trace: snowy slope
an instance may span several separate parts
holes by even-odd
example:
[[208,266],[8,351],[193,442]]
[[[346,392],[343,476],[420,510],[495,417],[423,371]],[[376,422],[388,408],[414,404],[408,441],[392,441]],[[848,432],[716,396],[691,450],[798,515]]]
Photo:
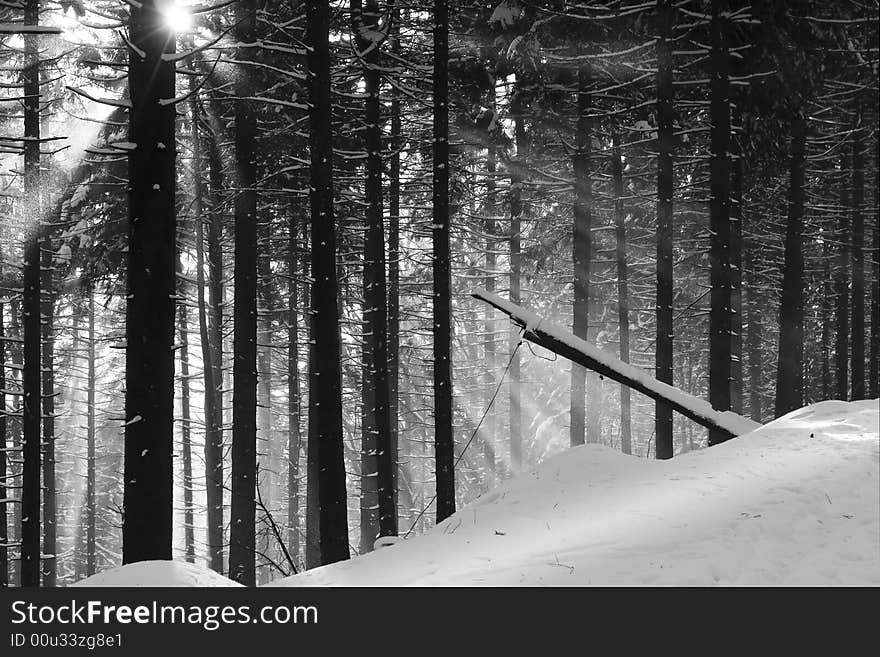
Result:
[[859,402],[823,402],[794,412],[755,431],[717,446],[661,462],[628,457],[603,446],[588,445],[570,450],[505,483],[423,535],[351,560],[317,569],[274,583],[281,586],[420,585],[713,585],[767,585],[880,584],[880,437],[878,433],[878,400]]
[[239,586],[241,585],[209,569],[186,562],[154,560],[129,564],[102,572],[73,584],[72,586],[95,587],[208,587]]

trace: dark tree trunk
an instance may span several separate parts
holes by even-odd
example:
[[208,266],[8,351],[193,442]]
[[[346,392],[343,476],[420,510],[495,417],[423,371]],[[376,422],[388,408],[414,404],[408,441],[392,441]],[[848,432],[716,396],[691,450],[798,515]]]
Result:
[[[192,462],[191,445],[191,417],[188,330],[187,310],[185,300],[182,300],[178,310],[179,316],[180,349],[181,411],[181,442],[183,478],[184,544],[186,562],[195,563]],[[201,217],[197,213],[195,221],[200,221]]]
[[[670,0],[658,0],[658,17],[659,33],[656,46],[658,63],[657,82],[657,238],[656,266],[657,270],[656,309],[655,374],[658,381],[673,385],[673,265],[672,261],[674,180],[673,163],[674,133],[672,28],[674,17],[674,9]],[[655,455],[658,460],[673,457],[673,423],[671,406],[658,401],[655,406]]]
[[[395,515],[399,513],[398,495],[399,463],[399,398],[400,288],[400,208],[401,186],[401,151],[402,146],[401,95],[398,87],[391,87],[391,115],[389,191],[388,270],[388,352],[389,406],[392,465],[392,481]],[[399,5],[395,4],[393,8],[391,38],[392,53],[397,57],[401,57],[400,28],[400,12]]]
[[[495,486],[496,466],[495,442],[497,437],[498,415],[490,405],[496,385],[497,351],[495,310],[489,306],[484,317],[485,385],[483,403],[488,410],[481,435],[483,446],[484,477],[483,486],[486,491]],[[484,216],[484,229],[486,233],[485,274],[485,283],[489,291],[496,289],[495,279],[497,264],[496,256],[499,243],[496,236],[498,231],[497,216],[498,211],[496,182],[497,168],[497,150],[490,146],[487,150],[486,173],[486,200],[482,209]],[[490,103],[492,111],[495,111],[494,96]],[[492,85],[494,95],[494,79]]]
[[[191,128],[194,190],[193,213],[195,218],[196,264],[196,283],[199,331],[203,366],[205,434],[206,518],[209,567],[217,572],[223,572],[222,544],[223,540],[223,489],[222,414],[220,356],[222,348],[221,324],[222,284],[222,257],[220,253],[220,214],[212,207],[209,218],[209,258],[210,282],[209,299],[206,304],[205,291],[205,242],[203,213],[205,193],[201,172],[203,143],[200,128],[201,118],[200,105],[194,95],[189,105],[192,113]],[[211,176],[219,178],[219,155],[212,151],[210,159]],[[215,193],[222,181],[212,181]]]
[[[614,131],[612,139],[613,152],[611,165],[614,200],[614,215],[616,238],[619,348],[620,358],[625,363],[630,363],[629,307],[626,229],[626,214],[623,201],[624,191],[623,169],[619,135]],[[620,385],[620,431],[621,449],[624,454],[632,454],[631,413],[631,398],[629,386]]]
[[377,3],[368,0],[364,9],[360,0],[351,0],[353,31],[362,62],[365,85],[365,145],[367,153],[365,190],[366,214],[366,229],[364,239],[364,334],[365,380],[362,385],[371,397],[364,414],[366,440],[363,463],[369,469],[361,476],[374,477],[378,510],[378,535],[393,536],[398,533],[393,478],[396,454],[392,454],[388,366],[388,333],[384,223],[383,218],[381,136],[382,127],[380,89],[380,42],[359,36],[366,33],[376,34],[389,27],[380,25],[380,14]]
[[4,314],[4,304],[0,302],[0,588],[9,587],[8,556],[7,508],[9,504],[7,493],[7,425],[6,388],[6,336]]
[[224,187],[222,171],[222,162],[218,148],[216,135],[208,131],[209,176],[212,200],[209,216],[208,235],[208,305],[209,319],[207,329],[208,338],[202,340],[204,348],[209,346],[209,353],[203,352],[204,368],[212,370],[212,386],[205,380],[205,407],[206,417],[205,454],[208,560],[209,567],[217,572],[223,572],[224,523],[223,518],[224,500],[223,397],[223,373],[222,369],[223,337],[222,332],[224,291],[223,282],[223,260],[221,243],[223,222],[221,194]]
[[[379,535],[379,516],[377,463],[378,459],[374,409],[376,405],[376,394],[370,382],[371,360],[367,340],[368,326],[364,323],[364,342],[361,349],[361,365],[360,380],[357,386],[361,391],[361,442],[360,465],[360,535],[359,550],[361,554],[372,551],[374,543]],[[366,316],[368,303],[364,300],[363,312]]]
[[86,576],[95,575],[96,569],[96,418],[96,354],[95,315],[94,288],[90,287],[88,291],[88,334],[87,357],[87,469],[86,492]]
[[835,368],[836,398],[842,400],[847,400],[849,395],[848,366],[849,362],[849,292],[848,287],[850,240],[848,214],[849,200],[847,170],[848,162],[845,155],[841,157],[840,200],[838,207],[838,228],[837,232],[838,250],[834,278],[834,294],[836,302],[835,315],[836,336],[835,343]]
[[[8,390],[16,390],[17,394],[13,396],[11,412],[7,416],[7,427],[10,438],[8,440],[12,452],[21,453],[23,438],[23,397],[22,384],[23,348],[21,322],[21,298],[13,296],[9,301],[10,311],[9,335],[12,342],[7,342],[7,351],[12,361],[13,368],[8,374]],[[17,502],[12,505],[9,527],[10,543],[20,547],[21,533],[21,486],[18,486]],[[21,585],[21,558],[11,558],[10,571],[10,586]],[[20,459],[7,459],[8,477],[12,480],[21,476],[23,463]]]
[[864,199],[864,133],[861,129],[861,114],[859,110],[858,124],[852,135],[852,288],[852,327],[851,342],[852,400],[864,399],[867,391],[865,377],[865,275],[863,244],[864,240],[864,217],[863,213]]
[[43,454],[42,458],[43,522],[43,548],[42,583],[44,587],[55,587],[57,571],[56,536],[55,420],[54,349],[54,311],[55,299],[52,238],[47,227],[41,253],[42,267],[41,273],[43,296],[41,304],[42,341],[41,366],[42,389],[42,432]]
[[123,546],[123,563],[154,559],[172,559],[173,483],[174,335],[176,255],[175,174],[175,105],[159,103],[175,97],[175,62],[162,60],[162,54],[173,52],[175,44],[157,1],[146,0],[140,5],[130,7],[129,39],[145,56],[132,49],[129,54],[129,84],[132,107],[129,120],[129,140],[138,146],[129,153],[129,236],[126,329],[126,384]]
[[738,94],[732,116],[733,122],[730,143],[730,182],[731,188],[730,211],[730,286],[731,354],[730,409],[741,415],[743,411],[743,334],[742,274],[743,260],[742,256],[743,244],[743,179],[744,175],[741,140],[743,117],[741,105],[745,100]]
[[[238,185],[241,191],[236,195],[234,229],[234,263],[233,416],[229,567],[230,578],[248,587],[256,584],[255,558],[255,517],[257,410],[257,220],[254,159],[255,155],[256,122],[251,101],[241,99],[252,95],[251,69],[242,66],[238,76],[234,115],[235,159]],[[256,7],[254,0],[245,0],[240,4],[236,34],[239,44],[253,44],[255,37]],[[242,48],[238,58],[247,61],[251,55],[247,48]]]
[[448,82],[448,41],[449,33],[448,0],[434,0],[433,25],[434,60],[433,65],[433,187],[432,191],[433,211],[433,318],[435,465],[437,504],[436,515],[438,523],[455,513],[454,447],[452,418],[451,303],[449,175]]
[[[496,422],[497,415],[489,405],[496,386],[496,331],[495,312],[493,308],[487,306],[484,324],[485,335],[484,340],[486,378],[483,404],[489,409],[484,423],[485,427],[481,434],[483,445],[483,458],[485,466],[484,481],[485,490],[495,486],[496,466],[495,444],[497,427]],[[498,247],[496,218],[498,213],[496,184],[497,164],[497,153],[495,148],[490,145],[487,149],[486,174],[486,201],[484,205],[484,227],[486,234],[486,254],[485,258],[486,270],[485,283],[489,291],[495,290],[496,251]],[[492,111],[495,111],[494,93],[496,81],[492,80],[492,90],[493,98],[489,101]]]
[[830,365],[831,337],[831,301],[833,293],[831,282],[831,268],[830,263],[831,255],[827,237],[822,243],[822,268],[823,272],[822,283],[822,297],[820,301],[821,347],[821,378],[822,400],[832,399],[832,387]]
[[804,318],[804,280],[803,225],[805,190],[806,119],[797,113],[791,120],[790,184],[781,303],[775,414],[778,417],[803,406]]
[[[712,37],[710,95],[711,135],[710,176],[710,285],[709,344],[709,402],[715,410],[730,411],[732,336],[731,297],[731,230],[730,207],[730,127],[729,58],[726,32],[728,28],[723,13],[726,9],[724,0],[712,0]],[[710,446],[723,441],[724,435],[710,430],[708,442]]]
[[[521,300],[522,257],[521,245],[522,222],[525,212],[522,196],[524,179],[528,168],[528,140],[526,132],[522,103],[517,101],[514,118],[514,134],[516,142],[516,158],[513,164],[510,193],[510,289],[509,296],[512,303],[519,304]],[[512,331],[510,349],[512,353],[510,367],[509,418],[511,465],[514,473],[519,472],[523,464],[521,393],[521,360],[517,349],[518,339],[518,332]]]
[[[307,4],[307,42],[309,46],[308,66],[310,86],[311,228],[311,271],[312,275],[309,372],[308,503],[312,508],[307,513],[307,567],[313,567],[349,558],[345,473],[343,447],[338,294],[336,276],[336,243],[333,204],[333,168],[330,85],[329,9],[328,3],[312,1]],[[313,545],[319,548],[316,555]]]
[[757,422],[763,422],[762,385],[762,375],[763,369],[761,344],[762,338],[762,326],[761,313],[763,309],[758,291],[757,277],[754,270],[754,244],[749,244],[745,250],[744,265],[749,276],[748,295],[747,342],[749,369],[749,406],[750,418]]
[[302,438],[300,426],[301,412],[301,399],[298,362],[299,356],[299,296],[298,292],[299,260],[298,232],[301,219],[297,214],[291,214],[289,229],[288,256],[289,289],[288,302],[288,467],[287,471],[288,505],[287,525],[288,529],[288,549],[294,561],[298,563],[300,550],[299,525],[299,468]]
[[[592,123],[589,118],[591,99],[589,91],[589,72],[586,66],[581,66],[578,71],[577,88],[577,120],[576,151],[573,158],[573,168],[575,189],[573,239],[574,296],[573,309],[573,333],[584,340],[588,337],[592,248],[592,183],[590,175],[591,156]],[[585,444],[586,422],[586,403],[596,400],[586,400],[586,369],[573,363],[571,371],[570,426],[570,446]]]
[[[7,351],[12,361],[13,367],[8,376],[8,390],[16,390],[17,394],[13,396],[11,413],[7,415],[7,426],[11,451],[20,453],[23,440],[23,397],[21,376],[23,361],[23,349],[21,323],[21,299],[14,296],[9,300],[10,314],[9,334],[11,341],[6,344]],[[21,486],[18,486],[17,502],[12,505],[9,527],[10,543],[20,547],[21,533]],[[10,586],[21,585],[21,558],[11,558],[10,571]],[[23,463],[21,459],[7,459],[8,477],[11,481],[21,476]]]
[[[40,160],[40,70],[36,36],[25,34],[24,39],[25,44],[24,91],[24,132],[27,139],[24,143],[24,206],[22,214],[34,223],[32,229],[25,237],[22,305],[23,347],[22,387],[24,399],[23,422],[20,561],[21,565],[21,587],[36,587],[40,585],[40,527],[41,451],[40,420],[41,406],[40,345],[41,335],[40,312],[40,240],[42,212],[40,200],[41,191]],[[26,0],[24,22],[28,25],[37,25],[39,21],[39,0]]]
[[880,397],[880,216],[880,181],[877,176],[880,172],[880,144],[875,140],[875,167],[873,172],[871,185],[874,194],[873,215],[873,273],[871,285],[871,297],[872,301],[871,314],[871,330],[869,360],[869,374],[870,398],[874,399]]
[[[274,440],[272,404],[272,329],[275,307],[270,258],[271,250],[271,216],[264,214],[258,224],[257,276],[260,306],[257,312],[257,456],[255,482],[260,491],[262,505],[271,511],[275,506],[275,498],[277,490],[276,475],[280,458],[278,441]],[[271,566],[265,559],[257,568],[256,576],[258,585],[268,584]],[[259,549],[263,554],[270,554],[272,538],[271,531],[261,531],[262,545]]]

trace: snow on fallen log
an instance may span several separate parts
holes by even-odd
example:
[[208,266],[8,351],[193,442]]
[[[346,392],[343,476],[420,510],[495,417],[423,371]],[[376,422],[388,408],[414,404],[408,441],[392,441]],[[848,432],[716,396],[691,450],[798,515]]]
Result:
[[732,437],[751,432],[763,425],[729,411],[717,411],[706,401],[688,394],[672,386],[659,381],[643,369],[620,360],[555,324],[526,309],[483,289],[472,292],[473,297],[485,302],[509,316],[513,322],[524,329],[524,337],[534,343],[608,378],[627,386],[657,401],[665,402],[676,411],[704,427],[711,429],[718,429]]

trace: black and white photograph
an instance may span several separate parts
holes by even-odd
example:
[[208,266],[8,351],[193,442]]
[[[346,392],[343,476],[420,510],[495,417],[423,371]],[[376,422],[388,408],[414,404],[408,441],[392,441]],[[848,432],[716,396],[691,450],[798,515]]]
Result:
[[[78,639],[99,647],[124,647],[126,623],[164,623],[162,606],[99,607],[96,588],[123,600],[137,589],[197,588],[202,601],[225,595],[293,604],[298,589],[399,588],[880,587],[880,265],[878,0],[0,0],[0,581],[11,631],[3,646],[50,649]],[[33,628],[66,620],[60,609],[27,604],[62,588],[80,638]],[[246,623],[307,623],[321,608],[290,606]],[[92,621],[119,626],[96,637]],[[386,613],[408,604],[394,594]]]

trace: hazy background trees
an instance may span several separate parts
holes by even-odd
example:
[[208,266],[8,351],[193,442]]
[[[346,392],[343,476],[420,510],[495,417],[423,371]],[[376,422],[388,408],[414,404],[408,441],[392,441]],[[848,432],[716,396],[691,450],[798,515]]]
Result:
[[760,421],[813,401],[878,395],[877,7],[856,3],[699,1],[495,2],[243,2],[189,14],[183,4],[29,1],[26,8],[2,7],[0,298],[0,583],[62,585],[124,561],[171,556],[190,559],[251,584],[371,549],[377,537],[423,531],[504,478],[574,444],[595,441],[640,457],[666,458],[722,440],[660,404],[528,345],[498,312],[468,296],[475,287],[492,289],[695,396]]

